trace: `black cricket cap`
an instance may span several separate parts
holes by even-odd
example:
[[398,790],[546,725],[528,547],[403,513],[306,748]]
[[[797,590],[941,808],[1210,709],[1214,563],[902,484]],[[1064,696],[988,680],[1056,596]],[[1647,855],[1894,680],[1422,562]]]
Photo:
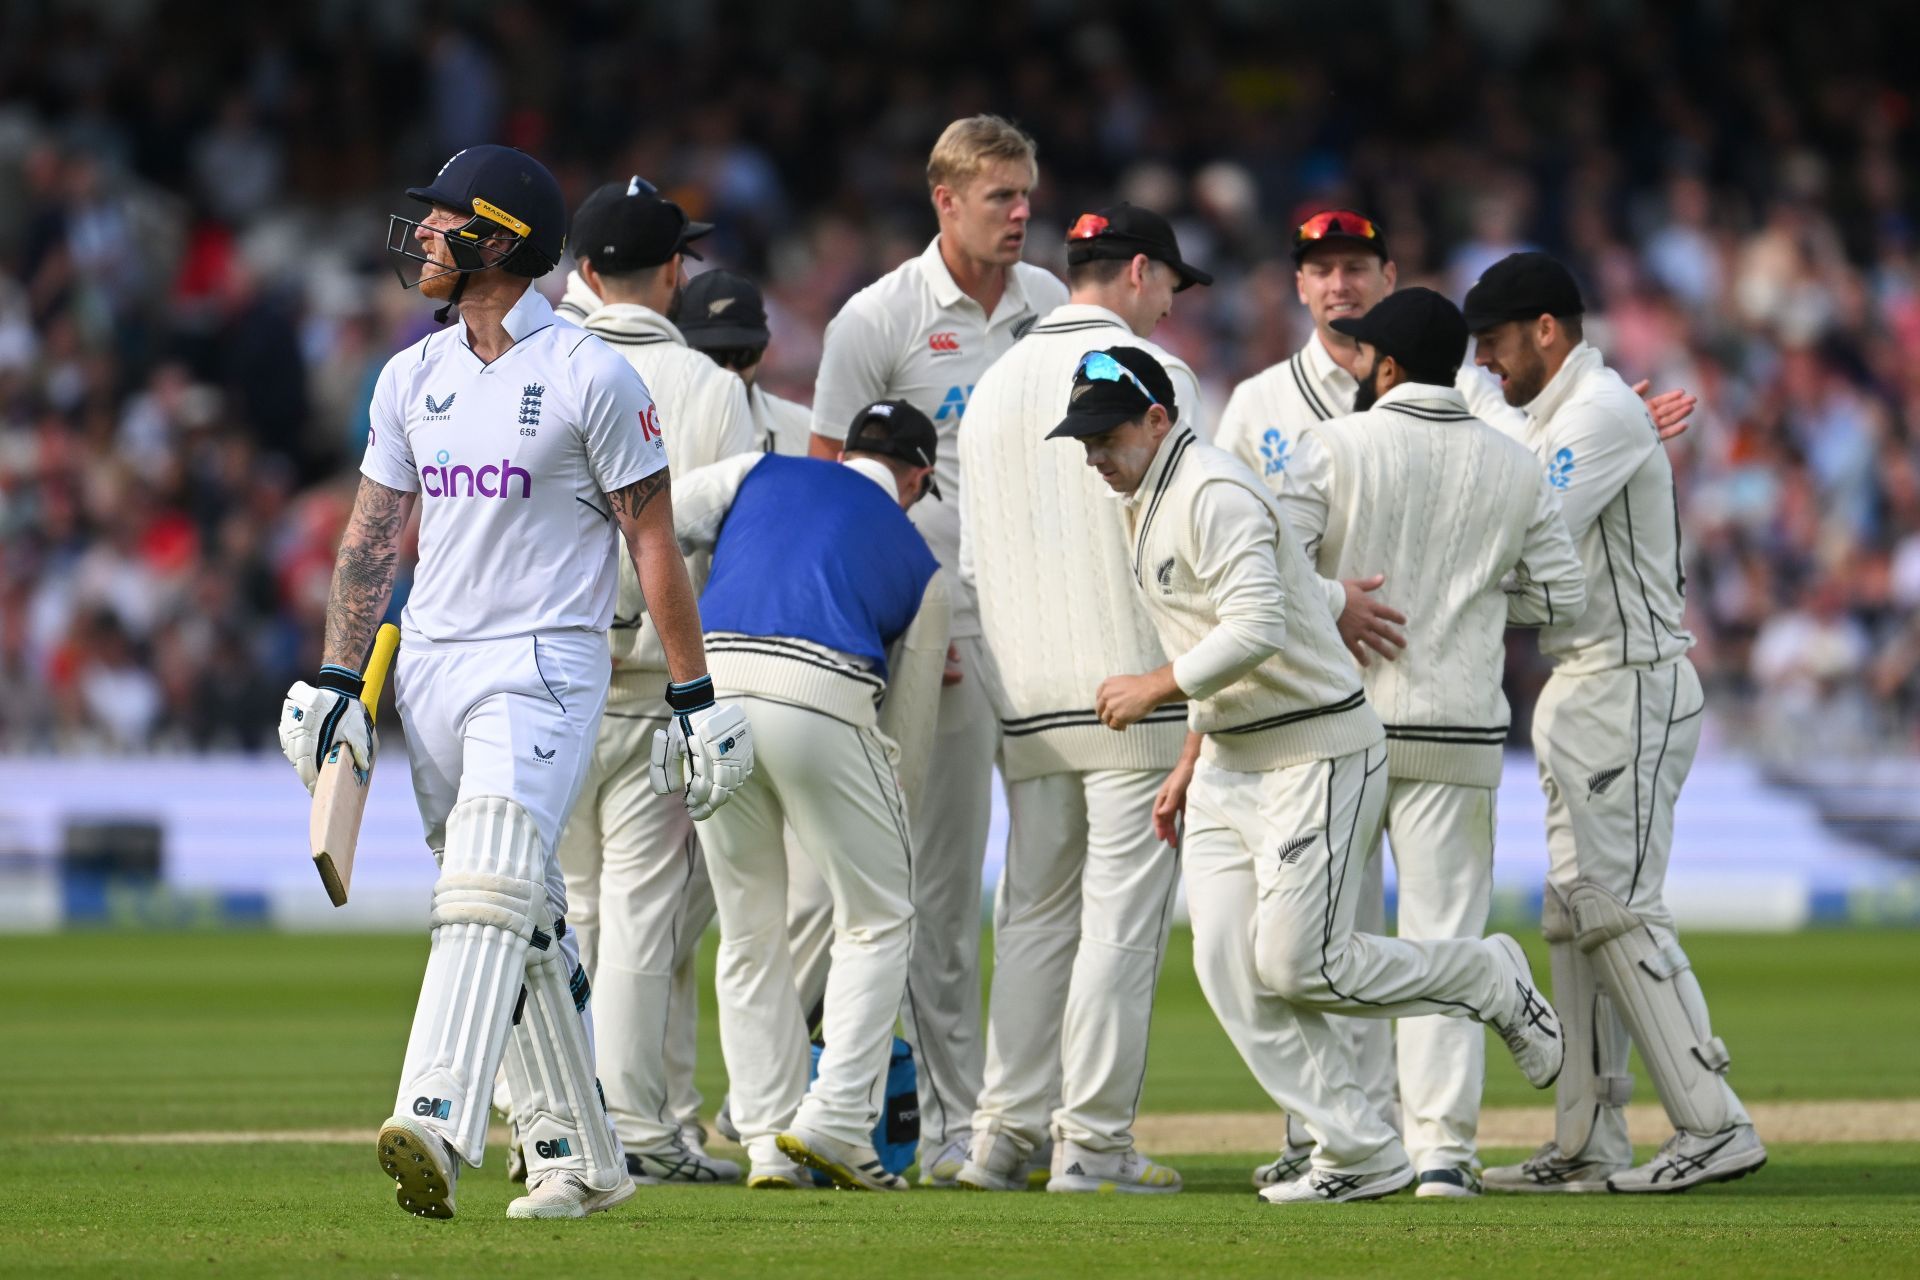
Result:
[[[843,447],[846,452],[871,454],[893,458],[920,467],[934,467],[938,448],[938,432],[925,414],[904,400],[884,400],[867,405],[852,420]],[[936,499],[943,500],[934,477],[927,477],[927,492]]]
[[487,220],[520,236],[522,242],[502,264],[517,274],[538,278],[558,264],[564,248],[567,227],[564,198],[557,180],[537,159],[515,148],[493,143],[464,148],[446,161],[430,184],[406,188],[406,194],[415,201],[446,206]]
[[1361,316],[1333,320],[1332,329],[1374,347],[1380,355],[1392,357],[1414,382],[1451,386],[1466,351],[1470,332],[1460,310],[1446,297],[1430,289],[1416,286],[1393,292]]
[[1363,248],[1376,254],[1383,263],[1391,260],[1382,229],[1379,224],[1365,214],[1349,209],[1336,208],[1321,210],[1311,214],[1294,228],[1292,254],[1297,267],[1312,249],[1323,244],[1345,245]]
[[1476,333],[1511,320],[1530,320],[1542,315],[1567,316],[1584,314],[1585,307],[1578,284],[1569,269],[1550,255],[1535,251],[1513,253],[1490,266],[1466,294],[1463,310],[1468,330]]
[[692,277],[682,292],[675,321],[690,347],[703,351],[766,347],[770,337],[762,292],[751,278],[731,270],[713,269]]
[[1172,226],[1159,214],[1124,202],[1106,209],[1080,215],[1067,233],[1068,261],[1070,266],[1098,259],[1129,259],[1141,254],[1171,266],[1179,277],[1176,293],[1195,284],[1211,285],[1212,275],[1183,262]]
[[589,195],[575,211],[572,228],[574,257],[589,259],[597,271],[618,274],[663,265],[677,252],[699,259],[688,243],[712,232],[712,224],[692,221],[678,205],[662,196],[652,184],[636,175],[625,182],[606,183]]
[[[1088,352],[1076,369],[1066,416],[1045,438],[1080,438],[1100,434],[1139,418],[1156,402],[1166,411],[1171,420],[1178,422],[1178,409],[1171,380],[1159,362],[1141,347],[1117,346],[1098,352]],[[1123,375],[1110,378],[1097,377],[1097,357],[1106,357],[1135,376],[1147,391]]]

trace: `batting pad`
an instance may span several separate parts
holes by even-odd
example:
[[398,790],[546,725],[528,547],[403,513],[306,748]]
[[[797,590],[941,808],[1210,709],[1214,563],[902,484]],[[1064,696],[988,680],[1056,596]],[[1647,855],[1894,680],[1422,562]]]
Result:
[[545,915],[527,954],[525,981],[506,1056],[506,1075],[532,1186],[546,1170],[563,1169],[573,1172],[595,1191],[611,1191],[627,1177],[625,1154],[613,1132],[595,1074],[593,1052],[584,1017],[586,990],[584,969],[575,985],[551,918]]
[[1670,1119],[1679,1128],[1704,1136],[1747,1120],[1722,1077],[1730,1061],[1724,1043],[1711,1032],[1705,1000],[1685,953],[1671,937],[1662,940],[1615,895],[1598,885],[1578,880],[1567,894],[1579,947],[1591,957],[1614,1006],[1638,1047]]
[[[1556,1144],[1570,1157],[1585,1154],[1602,1108],[1622,1108],[1631,1098],[1633,1081],[1629,1068],[1630,1041],[1607,993],[1598,983],[1594,959],[1578,947],[1572,911],[1558,891],[1549,885],[1543,898],[1542,932],[1549,949],[1554,1000],[1566,1046],[1564,1066],[1556,1087]],[[1624,1140],[1624,1124],[1614,1126]]]
[[406,1056],[396,1112],[420,1116],[449,1138],[461,1159],[477,1167],[483,1154],[492,1083],[500,1066],[533,935],[536,906],[545,902],[538,879],[543,852],[535,822],[525,809],[507,797],[483,796],[461,801],[449,815],[441,873],[435,885],[431,921],[431,950]]

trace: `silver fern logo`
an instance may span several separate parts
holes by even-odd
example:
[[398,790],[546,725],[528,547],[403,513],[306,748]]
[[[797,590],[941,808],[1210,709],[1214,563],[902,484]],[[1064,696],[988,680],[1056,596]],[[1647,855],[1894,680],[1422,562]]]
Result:
[[1604,795],[1608,789],[1624,772],[1625,766],[1617,766],[1597,771],[1588,778],[1589,791],[1587,798],[1589,802],[1597,796]]
[[1172,581],[1175,562],[1174,557],[1169,557],[1156,567],[1155,576],[1163,595],[1172,595]]
[[1291,865],[1297,862],[1306,849],[1312,846],[1318,838],[1317,832],[1295,837],[1280,848],[1279,859],[1283,864]]

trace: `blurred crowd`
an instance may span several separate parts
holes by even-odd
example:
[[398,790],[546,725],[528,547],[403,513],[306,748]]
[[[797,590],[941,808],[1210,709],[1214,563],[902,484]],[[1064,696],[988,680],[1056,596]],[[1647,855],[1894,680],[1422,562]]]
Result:
[[1920,244],[1916,243],[1917,100],[1902,57],[1920,22],[1911,6],[1457,0],[1356,5],[988,0],[972,4],[323,3],[291,9],[119,2],[10,5],[0,49],[0,751],[261,748],[270,745],[279,691],[316,666],[325,593],[380,363],[431,328],[430,308],[400,288],[380,253],[385,213],[463,144],[506,140],[546,159],[576,201],[601,180],[640,172],[718,230],[705,256],[765,281],[774,340],[763,375],[774,390],[807,401],[824,324],[851,292],[922,247],[933,231],[923,177],[926,150],[948,119],[986,109],[1013,117],[1039,139],[1042,173],[1028,258],[1060,269],[1062,232],[1079,211],[1125,198],[1174,216],[1185,254],[1219,281],[1183,294],[1159,338],[1194,364],[1216,411],[1235,381],[1285,356],[1307,337],[1284,247],[1301,212],[1334,203],[1369,209],[1385,226],[1402,278],[1461,294],[1487,263],[1523,245],[1568,258],[1590,290],[1589,334],[1626,375],[1698,392],[1702,410],[1673,452],[1679,466],[1696,655],[1724,727],[1776,757],[1920,746]]

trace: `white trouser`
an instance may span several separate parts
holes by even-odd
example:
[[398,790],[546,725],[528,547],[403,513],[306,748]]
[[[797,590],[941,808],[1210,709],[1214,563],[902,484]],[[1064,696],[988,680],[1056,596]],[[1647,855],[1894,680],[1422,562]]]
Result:
[[[798,1123],[848,1143],[869,1143],[879,1114],[895,1019],[906,995],[913,913],[910,901],[913,853],[889,743],[875,728],[858,728],[814,710],[755,697],[740,698],[755,733],[756,769],[750,781],[702,827],[721,932],[717,974],[722,1049],[729,1075],[731,1115],[745,1144]],[[825,996],[825,1044],[814,1083],[807,1085],[809,1051],[786,925],[788,900],[783,823],[790,824],[803,850],[813,857],[833,899],[834,940]]]
[[[1262,1049],[1281,1057],[1254,1069],[1265,1084],[1270,1073],[1293,1075],[1291,1089],[1309,1096],[1304,1106],[1291,1106],[1319,1144],[1314,1165],[1349,1172],[1374,1171],[1404,1162],[1404,1150],[1376,1112],[1358,1130],[1364,1143],[1337,1131],[1353,1104],[1372,1111],[1356,1084],[1349,1041],[1317,1014],[1342,1011],[1381,1019],[1439,1012],[1484,1019],[1498,1006],[1503,978],[1492,952],[1474,940],[1417,941],[1356,933],[1353,927],[1362,858],[1378,839],[1386,798],[1385,749],[1383,745],[1337,758],[1265,773],[1237,773],[1200,760],[1190,792],[1186,849],[1189,871],[1189,908],[1200,931],[1193,878],[1203,850],[1212,862],[1236,850],[1251,863],[1252,884],[1226,886],[1253,893],[1251,945],[1255,982],[1292,1006],[1293,1020],[1268,1018],[1245,1043],[1228,1028],[1250,1063]],[[1351,1156],[1359,1147],[1369,1150],[1356,1167]]]
[[[1397,936],[1412,939],[1480,938],[1484,933],[1491,903],[1495,800],[1494,789],[1410,779],[1391,779],[1387,789],[1386,828],[1396,866],[1399,895]],[[1441,1016],[1403,1018],[1398,1025],[1398,1072],[1405,1144],[1418,1170],[1471,1166],[1475,1158],[1477,1126],[1485,1076],[1485,1032],[1470,1020]]]
[[[595,732],[606,700],[609,675],[603,635],[565,631],[484,641],[435,641],[406,633],[394,670],[395,705],[405,727],[411,773],[427,844],[443,867],[447,864],[448,819],[456,805],[496,797],[511,801],[531,821],[537,846],[529,866],[544,891],[527,918],[554,925],[566,913],[566,887],[552,850],[589,770]],[[492,1017],[498,992],[482,992],[468,983],[499,983],[510,1009],[521,984],[516,972],[487,975],[451,971],[430,959],[397,1096],[396,1111],[405,1115],[423,1097],[446,1101],[445,1114],[427,1116],[470,1164],[479,1164],[493,1083],[512,1020]],[[473,1015],[461,1035],[438,1035],[429,1022],[464,1002],[472,1003]],[[569,929],[548,945],[559,947],[567,974],[581,975],[575,936]],[[501,950],[503,962],[525,964],[525,943],[512,956]],[[452,860],[466,870],[466,849]]]
[[829,970],[833,932],[832,896],[813,859],[803,851],[790,826],[785,833],[788,895],[787,914],[789,940],[801,1008],[810,1030],[819,1027]]
[[1094,771],[1051,774],[1007,786],[1011,836],[996,902],[994,979],[989,1004],[985,1073],[973,1131],[1006,1133],[1029,1153],[1044,1143],[1056,1090],[1061,1104],[1052,1114],[1054,1136],[1100,1152],[1130,1150],[1131,1131],[1144,1079],[1152,1004],[1177,884],[1178,853],[1153,833],[1152,809],[1164,772]]
[[[1543,690],[1534,714],[1533,739],[1547,801],[1548,889],[1565,900],[1581,883],[1596,885],[1614,895],[1650,933],[1656,946],[1677,948],[1677,931],[1663,895],[1671,848],[1675,804],[1698,747],[1704,696],[1694,666],[1684,659],[1656,669],[1630,668],[1582,676],[1552,675]],[[1609,1090],[1607,1081],[1629,1081],[1628,1031],[1613,1010],[1578,999],[1557,1009],[1566,1028],[1570,1067],[1577,1057],[1594,1068],[1564,1071],[1557,1090],[1557,1139],[1566,1151],[1609,1163],[1632,1162],[1622,1110],[1626,1089]],[[1600,1003],[1620,1003],[1577,942],[1549,940],[1556,965],[1556,993],[1565,968],[1569,987],[1594,991]],[[1743,1123],[1746,1112],[1722,1078],[1725,1107]],[[1704,1022],[1704,996],[1691,994]]]
[[983,1074],[979,956],[983,860],[991,813],[991,777],[999,740],[999,726],[987,685],[994,678],[989,654],[979,637],[962,637],[953,642],[960,657],[962,681],[942,688],[929,772],[923,794],[913,798],[912,823],[916,861],[912,892],[916,919],[911,966],[915,1001],[902,1010],[903,1031],[914,1051],[919,1082],[921,1124],[920,1155],[929,1160],[945,1143],[969,1133]]
[[[1395,1052],[1395,1024],[1391,1020],[1334,1015],[1331,1020],[1337,1032],[1348,1040],[1355,1066],[1356,1078],[1372,1106],[1389,1127],[1401,1133],[1401,1108]],[[1382,935],[1386,933],[1384,862],[1377,845],[1366,858],[1356,899],[1354,928],[1356,933]],[[1309,1147],[1313,1140],[1298,1120],[1289,1114],[1286,1133],[1289,1147]]]
[[599,1066],[607,1104],[624,1145],[634,1153],[672,1150],[682,1124],[697,1124],[701,1098],[694,1084],[698,1008],[696,979],[698,939],[713,915],[712,892],[682,796],[655,796],[647,779],[653,733],[667,724],[627,701],[610,705],[603,717],[586,784],[556,851],[566,881],[570,915],[593,986]]

